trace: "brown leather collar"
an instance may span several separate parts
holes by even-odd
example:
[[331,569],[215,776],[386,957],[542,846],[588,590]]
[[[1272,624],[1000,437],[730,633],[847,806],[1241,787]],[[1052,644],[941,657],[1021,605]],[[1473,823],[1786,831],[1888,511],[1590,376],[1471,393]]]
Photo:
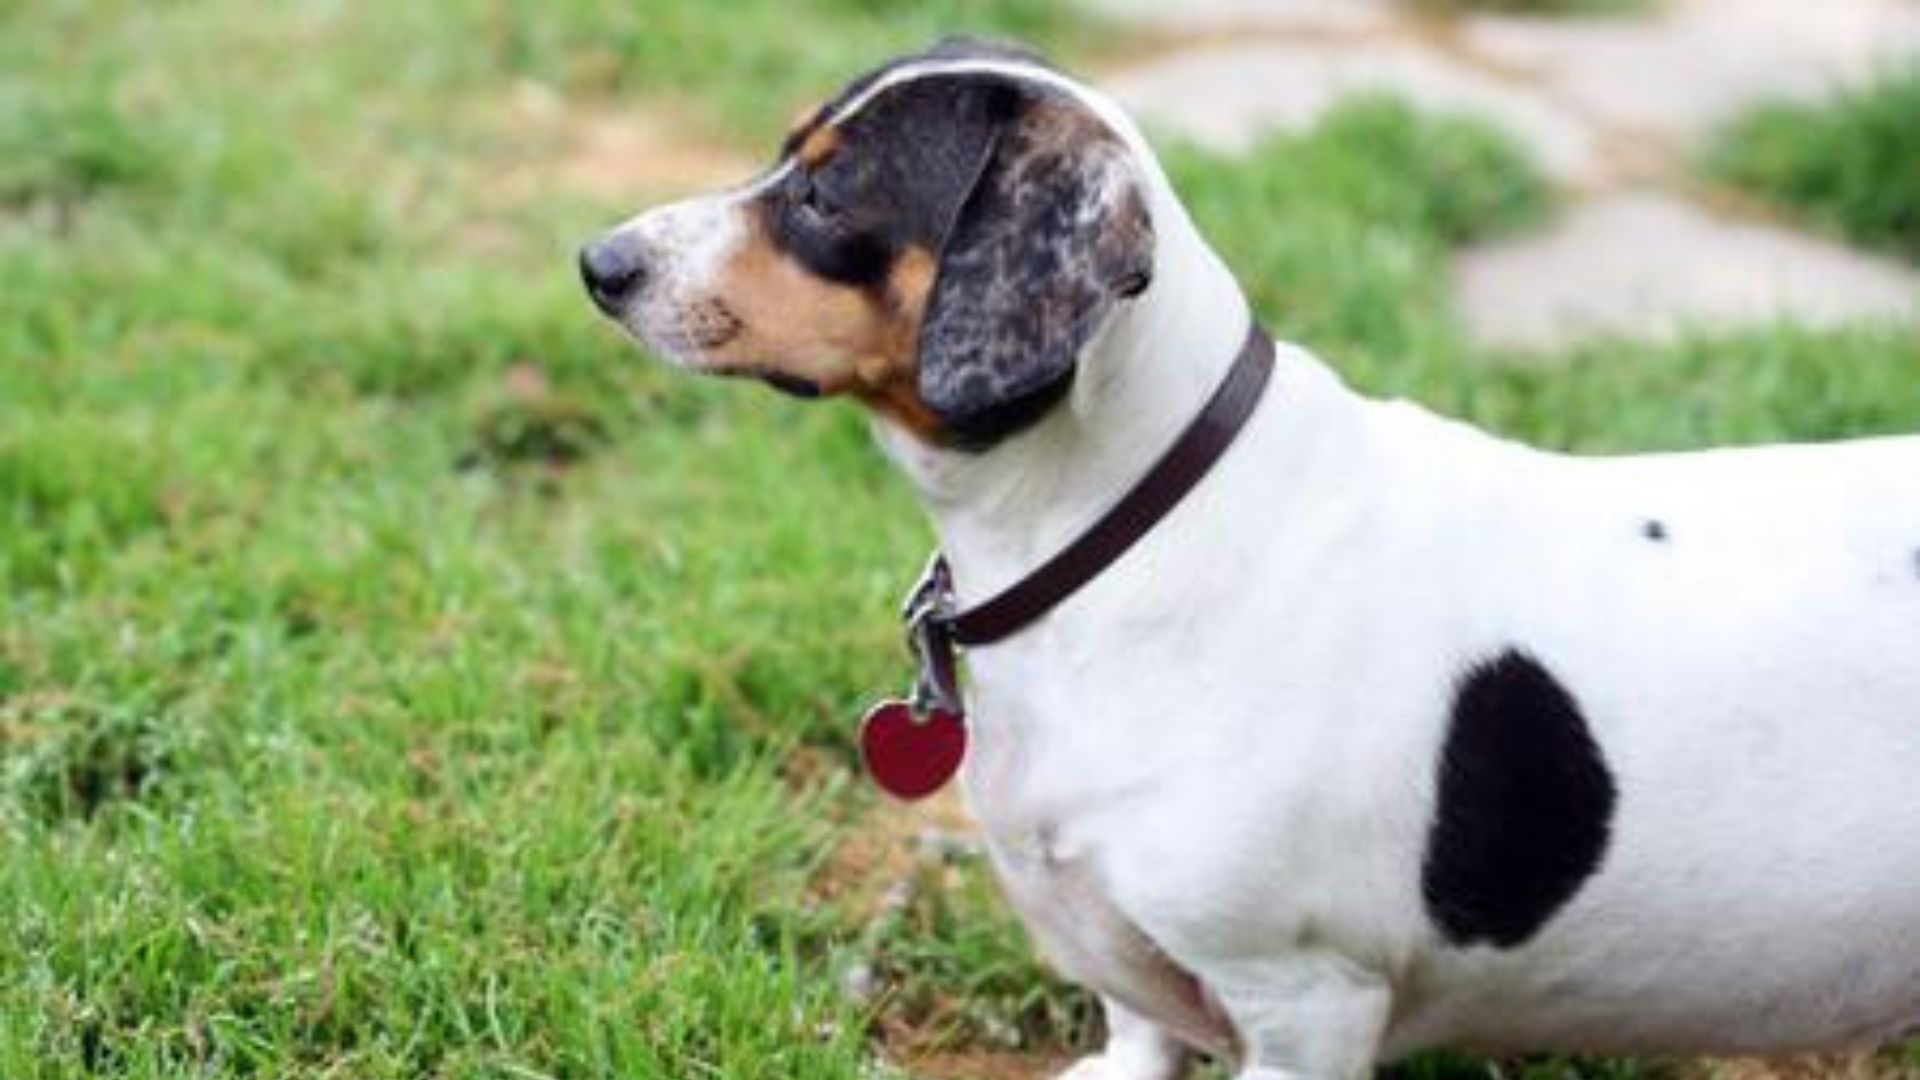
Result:
[[1232,367],[1203,409],[1142,479],[1084,533],[1027,576],[987,600],[963,611],[956,611],[951,572],[943,555],[936,552],[902,612],[921,668],[915,695],[916,708],[942,707],[959,716],[963,710],[954,670],[954,646],[990,645],[1015,634],[1048,613],[1125,554],[1197,486],[1234,441],[1263,395],[1273,371],[1274,343],[1255,320]]

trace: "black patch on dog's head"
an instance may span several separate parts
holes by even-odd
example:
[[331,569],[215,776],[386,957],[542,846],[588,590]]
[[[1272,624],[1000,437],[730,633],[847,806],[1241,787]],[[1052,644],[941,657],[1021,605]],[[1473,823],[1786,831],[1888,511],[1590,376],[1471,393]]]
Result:
[[[887,88],[845,118],[838,113],[900,65],[895,64],[859,80],[790,136],[785,150],[795,162],[785,180],[762,196],[759,208],[772,242],[811,273],[837,284],[870,291],[876,303],[900,303],[889,290],[894,271],[913,250],[932,254],[937,268],[921,317],[917,354],[917,395],[955,445],[982,449],[1042,417],[1071,385],[1074,360],[1117,301],[1144,291],[1151,279],[1154,233],[1127,147],[1084,106],[1063,91],[999,72],[930,73]],[[1035,60],[1019,50],[961,39],[901,63],[954,59]]]
[[[773,242],[817,276],[844,285],[871,289],[884,282],[901,254],[911,247],[935,251],[982,158],[1005,125],[1017,117],[1023,106],[1019,93],[1001,80],[960,76],[917,79],[887,91],[827,133],[816,127],[795,149],[795,165],[784,181],[761,198]],[[833,150],[809,161],[803,152],[812,139],[829,140]]]
[[[791,243],[790,250],[828,278],[848,284],[868,284],[882,278],[893,257],[909,241],[936,248],[991,138],[1025,106],[1020,92],[1004,78],[990,75],[947,75],[911,80],[884,93],[830,132],[838,150],[822,163],[805,163],[771,199],[790,213],[815,202],[837,226],[825,237],[811,235],[805,215],[782,217],[777,235]],[[1041,56],[1019,46],[954,36],[921,53],[899,58],[853,81],[787,136],[779,152],[782,159],[796,157],[844,109],[902,67],[933,61],[1007,61],[1044,69]]]
[[931,61],[1001,61],[1045,69],[1049,67],[1042,55],[1022,45],[958,35],[943,39],[927,50],[895,59],[852,81],[835,96],[818,107],[811,115],[788,134],[780,150],[781,158],[791,155],[818,129],[847,106],[901,68]]
[[1648,519],[1643,523],[1642,530],[1643,534],[1646,539],[1653,542],[1666,542],[1669,538],[1669,532],[1665,523],[1659,519]]
[[1538,660],[1510,649],[1470,670],[1457,688],[1449,730],[1438,766],[1438,797],[1423,868],[1422,889],[1426,910],[1449,942],[1459,947],[1481,942],[1510,949],[1531,939],[1600,867],[1607,849],[1617,798],[1613,777],[1574,697]]

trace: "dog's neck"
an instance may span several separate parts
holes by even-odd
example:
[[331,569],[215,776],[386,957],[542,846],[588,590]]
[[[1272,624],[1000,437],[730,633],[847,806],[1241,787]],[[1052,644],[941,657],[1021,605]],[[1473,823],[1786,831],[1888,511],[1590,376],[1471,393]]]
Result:
[[1071,393],[1040,422],[983,453],[935,449],[904,431],[882,424],[882,440],[892,457],[916,485],[933,518],[963,604],[973,604],[1014,583],[1085,530],[1153,465],[1204,405],[1237,356],[1246,332],[1247,304],[1236,281],[1196,231],[1182,206],[1161,180],[1151,200],[1156,232],[1156,264],[1152,286],[1136,299],[1124,302],[1081,354]]

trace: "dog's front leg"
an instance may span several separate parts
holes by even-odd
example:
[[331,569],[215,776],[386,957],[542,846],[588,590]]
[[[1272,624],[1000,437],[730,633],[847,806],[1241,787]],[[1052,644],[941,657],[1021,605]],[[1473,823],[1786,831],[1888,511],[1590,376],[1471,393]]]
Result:
[[1185,1076],[1190,1057],[1186,1049],[1153,1022],[1129,1010],[1111,998],[1101,997],[1107,1029],[1106,1045],[1099,1054],[1082,1059],[1060,1076],[1058,1080],[1178,1080]]
[[1236,1080],[1364,1080],[1371,1076],[1391,1011],[1391,991],[1386,981],[1341,957],[1324,953],[1308,953],[1204,966],[1202,978],[1235,1027],[1242,1056]]

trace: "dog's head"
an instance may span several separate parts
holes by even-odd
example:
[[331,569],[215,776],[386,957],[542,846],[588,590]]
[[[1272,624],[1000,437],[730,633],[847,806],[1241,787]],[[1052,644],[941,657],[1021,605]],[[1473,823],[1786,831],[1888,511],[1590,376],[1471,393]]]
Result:
[[1102,119],[1086,92],[1023,52],[971,42],[950,42],[862,77],[792,130],[772,168],[744,187],[651,210],[613,230],[581,252],[582,275],[597,306],[653,349],[695,371],[755,377],[802,397],[849,393],[931,443],[983,448],[1040,417],[1071,385],[1077,358],[1119,303],[1147,289],[1153,273],[1154,239],[1139,163],[1125,138]]

